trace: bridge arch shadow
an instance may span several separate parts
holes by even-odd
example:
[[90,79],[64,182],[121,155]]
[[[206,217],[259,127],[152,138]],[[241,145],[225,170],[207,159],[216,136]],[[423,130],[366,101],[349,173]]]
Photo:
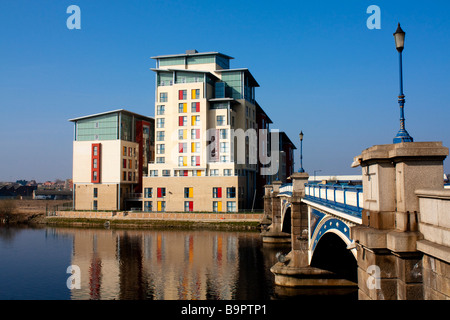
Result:
[[320,239],[313,253],[310,265],[317,268],[333,272],[341,278],[357,283],[357,261],[351,251],[347,249],[347,245],[342,238],[333,232],[325,232]]
[[284,217],[282,223],[282,232],[290,234],[291,232],[291,207],[288,207],[285,212],[284,215]]

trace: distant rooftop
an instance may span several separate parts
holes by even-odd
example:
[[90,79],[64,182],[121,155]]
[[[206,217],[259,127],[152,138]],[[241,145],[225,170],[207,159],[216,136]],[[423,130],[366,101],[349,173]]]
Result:
[[125,109],[115,109],[117,110],[108,111],[100,113],[93,114],[75,118],[69,119],[68,121],[74,122],[85,119],[92,118],[100,116],[109,114],[123,112],[121,113],[126,113],[132,115],[134,115],[140,118],[154,119],[152,117],[146,116],[129,111]]
[[211,55],[219,55],[228,59],[234,59],[233,57],[223,54],[219,52],[201,52],[201,53],[196,50],[186,50],[186,52],[182,54],[163,55],[151,57],[153,59],[176,58],[174,57],[198,56]]

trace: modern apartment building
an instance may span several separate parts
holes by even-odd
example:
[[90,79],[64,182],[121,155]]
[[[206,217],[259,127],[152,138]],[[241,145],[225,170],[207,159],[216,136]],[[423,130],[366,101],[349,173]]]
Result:
[[271,179],[270,175],[261,175],[260,154],[270,154],[270,142],[261,135],[260,129],[269,130],[270,119],[255,100],[255,88],[260,86],[247,68],[230,69],[230,56],[217,52],[199,53],[193,49],[183,54],[156,56],[156,68],[151,69],[156,73],[155,108],[155,161],[149,164],[148,176],[143,178],[143,211],[234,211],[257,208],[264,185]]
[[154,160],[154,118],[144,116],[122,109],[70,119],[74,124],[73,159],[73,175],[74,209],[79,210],[127,210],[142,207],[142,190],[143,174],[148,172],[148,164]]

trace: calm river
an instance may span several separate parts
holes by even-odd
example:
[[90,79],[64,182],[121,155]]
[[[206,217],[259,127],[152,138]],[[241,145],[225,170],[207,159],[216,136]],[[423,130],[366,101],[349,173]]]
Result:
[[[274,286],[270,267],[276,263],[276,252],[288,253],[289,247],[263,244],[258,232],[220,231],[142,230],[126,230],[83,228],[34,228],[0,227],[0,300],[18,299],[27,300],[114,300],[142,300],[146,299],[165,300],[238,300],[302,298],[298,293]],[[72,277],[79,287],[68,289],[68,280],[71,274],[67,273],[69,265],[74,270],[79,270],[78,277]]]

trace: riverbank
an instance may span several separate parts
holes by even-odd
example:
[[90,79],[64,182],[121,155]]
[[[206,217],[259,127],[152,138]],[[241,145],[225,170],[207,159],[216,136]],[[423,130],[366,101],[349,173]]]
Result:
[[117,219],[95,218],[75,218],[53,217],[45,217],[42,219],[36,219],[36,223],[45,223],[46,225],[55,226],[85,227],[118,228],[122,229],[125,228],[141,229],[145,228],[154,229],[194,229],[247,230],[245,231],[251,230],[260,231],[260,223],[257,221],[225,221],[203,220],[175,220],[155,219],[123,218]]
[[71,211],[59,211],[57,210],[67,204],[67,200],[23,200],[15,199],[13,200],[0,200],[0,225],[4,224],[17,225],[35,225],[66,226],[122,228],[161,228],[168,229],[172,228],[185,229],[208,229],[241,230],[260,230],[260,224],[262,217],[262,213],[202,213],[170,212],[165,213],[143,212],[135,212]]

